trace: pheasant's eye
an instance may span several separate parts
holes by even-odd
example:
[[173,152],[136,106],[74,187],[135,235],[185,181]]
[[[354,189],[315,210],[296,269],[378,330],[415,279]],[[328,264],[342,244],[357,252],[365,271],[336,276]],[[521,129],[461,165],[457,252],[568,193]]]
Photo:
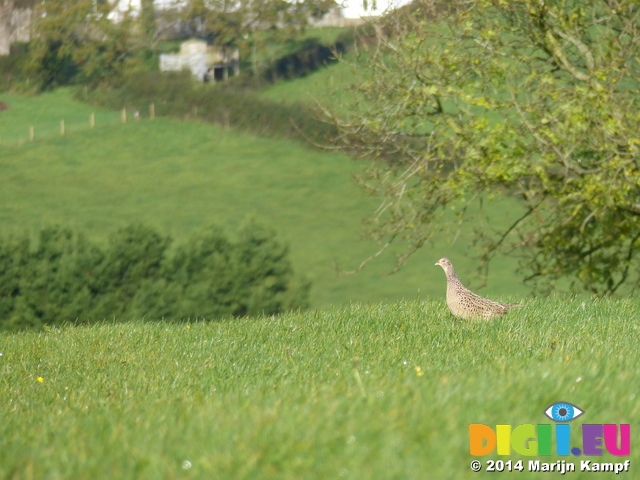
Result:
[[544,411],[545,415],[552,420],[559,422],[567,422],[573,420],[582,415],[585,412],[576,406],[572,404],[565,402],[559,402],[551,405]]

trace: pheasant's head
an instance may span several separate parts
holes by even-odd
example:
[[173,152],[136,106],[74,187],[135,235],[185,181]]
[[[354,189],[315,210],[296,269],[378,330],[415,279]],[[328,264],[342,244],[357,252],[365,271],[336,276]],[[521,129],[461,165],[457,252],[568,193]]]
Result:
[[445,272],[448,277],[454,270],[453,271],[453,266],[451,262],[448,258],[444,257],[434,264],[437,266],[441,266]]

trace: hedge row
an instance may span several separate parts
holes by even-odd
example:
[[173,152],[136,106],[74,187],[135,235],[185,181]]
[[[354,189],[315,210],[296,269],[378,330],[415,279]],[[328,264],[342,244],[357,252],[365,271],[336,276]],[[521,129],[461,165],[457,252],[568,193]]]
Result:
[[95,90],[86,94],[81,90],[82,99],[101,106],[117,110],[125,107],[147,113],[150,104],[154,103],[156,115],[185,119],[196,119],[245,131],[262,136],[296,139],[306,138],[318,143],[324,143],[335,136],[333,126],[319,120],[311,110],[302,105],[278,103],[261,98],[253,89],[235,84],[230,86],[204,84],[194,81],[187,72],[168,73],[141,72],[132,75],[119,87]]
[[90,241],[85,235],[60,226],[43,228],[35,240],[28,236],[0,238],[0,328],[11,329],[66,323],[89,323],[106,319],[125,320],[131,318],[168,319],[214,319],[223,317],[278,313],[286,310],[307,307],[310,283],[294,275],[287,248],[274,239],[273,232],[253,223],[242,229],[235,240],[230,239],[219,229],[212,227],[193,235],[188,241],[171,247],[171,239],[146,226],[132,225],[117,231],[105,244]]
[[294,52],[277,59],[262,66],[253,80],[260,84],[265,83],[274,83],[283,79],[291,79],[304,76],[337,61],[337,57],[349,50],[355,41],[355,30],[349,30],[344,33],[331,45],[326,45],[317,39],[308,39]]

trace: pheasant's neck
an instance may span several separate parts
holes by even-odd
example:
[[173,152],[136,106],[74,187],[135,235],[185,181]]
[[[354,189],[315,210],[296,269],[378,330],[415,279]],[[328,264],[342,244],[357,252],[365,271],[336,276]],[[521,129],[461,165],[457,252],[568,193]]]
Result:
[[455,272],[452,272],[447,275],[447,280],[448,288],[455,289],[459,286],[463,286],[459,278]]

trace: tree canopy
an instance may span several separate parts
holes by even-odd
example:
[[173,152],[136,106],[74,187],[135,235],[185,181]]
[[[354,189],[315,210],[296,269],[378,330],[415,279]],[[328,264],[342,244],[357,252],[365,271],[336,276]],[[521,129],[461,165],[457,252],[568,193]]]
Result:
[[168,10],[169,14],[165,13],[165,17],[175,16],[189,28],[192,34],[209,37],[216,43],[225,45],[236,44],[246,37],[256,31],[270,29],[279,30],[284,32],[301,29],[307,26],[311,20],[320,18],[336,5],[335,0],[299,0],[295,1],[277,0],[175,0]]
[[101,0],[48,0],[34,5],[36,21],[32,28],[35,33],[30,46],[28,72],[38,85],[45,88],[67,83],[74,77],[91,84],[109,83],[136,68],[144,61],[144,55],[153,49],[161,35],[172,29],[179,35],[199,36],[221,45],[237,45],[261,30],[275,30],[287,34],[305,28],[313,18],[319,18],[336,5],[335,0],[242,0],[238,1],[218,0],[178,0],[156,6],[153,0],[142,0],[139,9],[118,10],[118,3]]
[[110,17],[115,11],[115,5],[110,2],[87,0],[50,0],[34,5],[36,22],[32,27],[34,35],[29,48],[29,63],[26,70],[42,88],[49,88],[68,83],[71,78],[79,75],[82,81],[95,84],[107,81],[122,74],[134,61],[139,46],[135,39],[137,34],[134,19],[126,15],[120,22],[116,22]]
[[401,238],[408,243],[400,262],[442,232],[445,212],[453,211],[462,222],[469,216],[468,208],[473,199],[497,196],[516,197],[523,208],[511,215],[505,227],[475,233],[476,251],[485,266],[499,251],[518,256],[523,276],[544,288],[560,277],[571,278],[573,285],[601,295],[640,285],[640,108],[640,66],[638,56],[640,3],[621,0],[522,0],[432,1],[422,0],[383,19],[377,26],[377,43],[367,50],[368,60],[360,69],[361,83],[354,92],[358,100],[347,112],[322,106],[324,115],[340,129],[339,143],[356,157],[369,159],[362,183],[384,201],[368,223],[370,235],[379,240],[382,249]]

